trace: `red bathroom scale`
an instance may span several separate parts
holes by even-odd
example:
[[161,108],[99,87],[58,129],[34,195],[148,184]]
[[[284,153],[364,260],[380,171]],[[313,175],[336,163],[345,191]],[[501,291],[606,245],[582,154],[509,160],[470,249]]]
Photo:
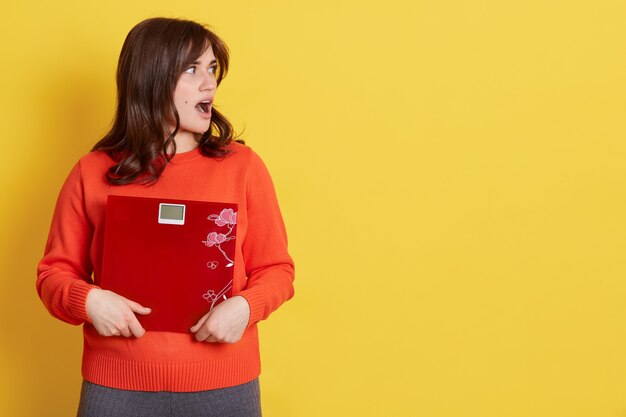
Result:
[[237,204],[110,195],[107,201],[102,274],[99,285],[104,289],[110,290],[151,309],[150,315],[136,315],[145,330],[187,332],[205,314],[218,303],[231,297],[235,250],[237,217]]

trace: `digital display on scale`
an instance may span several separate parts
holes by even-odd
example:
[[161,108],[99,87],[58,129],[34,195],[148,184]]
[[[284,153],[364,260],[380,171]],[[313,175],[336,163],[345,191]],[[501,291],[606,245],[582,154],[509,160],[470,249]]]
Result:
[[170,224],[183,225],[185,218],[185,205],[179,204],[160,203],[159,208],[159,214],[158,223],[165,224]]

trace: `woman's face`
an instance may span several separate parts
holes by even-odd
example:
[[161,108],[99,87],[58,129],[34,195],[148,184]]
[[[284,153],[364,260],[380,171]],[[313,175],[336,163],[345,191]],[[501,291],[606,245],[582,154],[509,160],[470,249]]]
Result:
[[183,72],[178,81],[174,93],[174,103],[179,114],[180,121],[179,134],[183,134],[186,132],[202,134],[206,132],[210,126],[212,104],[217,87],[216,76],[217,63],[211,47],[209,47],[200,57]]

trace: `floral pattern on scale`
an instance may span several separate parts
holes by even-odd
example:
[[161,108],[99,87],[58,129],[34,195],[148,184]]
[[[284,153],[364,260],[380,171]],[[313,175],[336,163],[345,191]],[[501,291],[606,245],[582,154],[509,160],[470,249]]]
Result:
[[[228,263],[224,266],[228,268],[233,266],[234,262],[221,247],[222,243],[235,239],[235,236],[231,235],[237,223],[237,212],[229,208],[221,211],[219,215],[215,214],[209,215],[207,219],[214,222],[219,227],[225,227],[229,230],[223,234],[215,231],[209,232],[206,239],[201,242],[209,248],[214,247],[219,250]],[[227,298],[225,294],[232,288],[232,280],[222,290],[216,293],[212,288],[206,292],[203,297],[206,301],[211,303],[211,310],[219,298]],[[207,262],[207,267],[214,270],[218,267],[219,262],[215,260]]]
[[230,240],[235,239],[235,236],[230,236],[234,227],[237,223],[237,212],[229,208],[230,209],[223,209],[219,215],[213,214],[209,215],[208,219],[215,222],[218,227],[227,226],[229,230],[225,233],[212,232],[208,233],[206,240],[202,241],[207,247],[216,247],[228,261],[227,267],[232,267],[234,263],[232,259],[231,260],[221,247],[220,244]]

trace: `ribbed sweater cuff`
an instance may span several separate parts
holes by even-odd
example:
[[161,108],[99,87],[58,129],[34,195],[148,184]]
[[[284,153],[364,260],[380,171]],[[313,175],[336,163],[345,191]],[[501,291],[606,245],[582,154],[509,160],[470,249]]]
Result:
[[91,320],[86,311],[86,299],[88,294],[91,289],[100,287],[89,284],[86,281],[78,280],[70,286],[68,298],[68,309],[71,315],[83,321],[91,323]]
[[250,317],[249,322],[247,327],[252,326],[260,321],[264,318],[264,304],[265,306],[264,297],[262,291],[254,288],[244,290],[237,294],[244,297],[247,301],[250,307]]

